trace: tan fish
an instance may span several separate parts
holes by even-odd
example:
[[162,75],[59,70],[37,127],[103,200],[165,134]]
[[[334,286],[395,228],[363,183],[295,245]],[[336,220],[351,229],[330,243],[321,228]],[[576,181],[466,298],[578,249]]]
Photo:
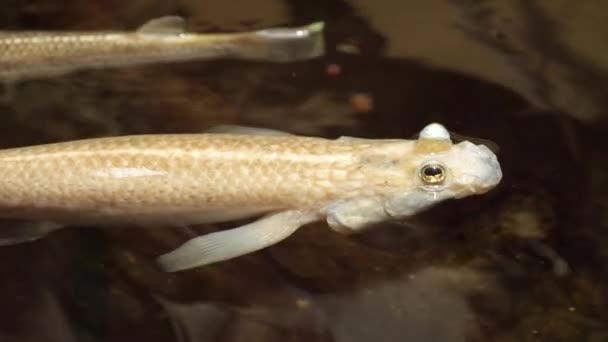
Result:
[[180,17],[170,16],[152,20],[142,26],[136,32],[113,32],[27,31],[0,31],[0,79],[9,82],[24,79],[55,76],[84,69],[106,67],[148,64],[152,63],[186,61],[202,59],[225,58],[279,62],[299,61],[320,56],[324,54],[323,23],[319,22],[299,28],[272,28],[249,32],[221,34],[208,34],[186,33],[184,29],[184,20]]
[[408,217],[444,200],[485,193],[495,187],[502,178],[501,168],[494,153],[486,147],[465,141],[453,145],[448,131],[440,124],[430,124],[422,130],[418,140],[340,138],[336,140],[296,136],[273,130],[238,127],[218,128],[206,134],[150,135],[103,138],[10,149],[0,151],[0,218],[43,221],[46,225],[4,228],[0,232],[5,244],[34,240],[57,228],[70,224],[129,224],[149,226],[186,225],[227,221],[268,214],[253,223],[195,238],[158,259],[166,271],[177,271],[221,261],[259,250],[283,240],[303,225],[324,219],[334,231],[345,233],[356,232],[376,223]]

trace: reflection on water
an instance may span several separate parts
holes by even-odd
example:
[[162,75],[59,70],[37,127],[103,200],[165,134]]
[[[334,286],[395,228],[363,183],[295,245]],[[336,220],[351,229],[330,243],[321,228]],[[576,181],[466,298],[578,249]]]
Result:
[[[498,144],[505,177],[500,187],[486,196],[449,202],[403,224],[384,224],[361,235],[346,237],[334,233],[322,224],[310,225],[282,243],[264,251],[219,264],[176,274],[161,273],[153,259],[184,240],[183,229],[73,229],[60,231],[36,243],[0,248],[0,340],[30,341],[252,341],[608,341],[608,234],[608,156],[604,143],[607,73],[604,14],[604,2],[542,1],[363,1],[242,1],[228,8],[219,2],[182,0],[84,1],[35,0],[26,2],[8,1],[0,13],[2,28],[104,29],[133,28],[153,17],[176,13],[186,16],[195,30],[237,30],[322,19],[327,21],[329,55],[319,60],[283,65],[221,61],[97,71],[17,84],[13,102],[0,104],[3,113],[0,131],[2,147],[96,136],[152,132],[198,132],[211,125],[234,123],[283,129],[302,134],[327,136],[410,137],[428,121],[439,121],[460,134],[490,139]],[[194,228],[199,234],[231,225],[219,225]]]

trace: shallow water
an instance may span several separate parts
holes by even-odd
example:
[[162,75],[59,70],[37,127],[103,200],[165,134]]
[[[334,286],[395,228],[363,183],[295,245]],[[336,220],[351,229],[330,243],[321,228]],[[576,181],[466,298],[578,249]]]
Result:
[[[212,125],[232,123],[277,128],[308,135],[410,138],[429,121],[439,121],[458,134],[489,139],[500,146],[499,159],[506,175],[500,186],[488,195],[441,204],[404,225],[384,224],[361,235],[345,237],[331,232],[323,223],[304,228],[282,243],[252,255],[178,274],[167,274],[157,270],[153,259],[186,239],[183,231],[172,229],[65,229],[37,242],[0,248],[0,341],[578,341],[608,341],[608,144],[601,143],[607,132],[608,82],[608,29],[601,13],[608,11],[604,2],[555,0],[477,1],[438,0],[400,1],[287,1],[269,0],[218,2],[196,0],[71,0],[6,1],[0,14],[0,27],[8,29],[132,29],[151,18],[169,14],[184,15],[193,31],[230,31],[322,20],[327,21],[328,56],[317,60],[285,65],[223,61],[189,63],[83,72],[58,78],[18,83],[12,102],[1,105],[0,144],[5,147],[97,136],[154,132],[199,132]],[[195,227],[199,233],[217,230],[218,226]]]

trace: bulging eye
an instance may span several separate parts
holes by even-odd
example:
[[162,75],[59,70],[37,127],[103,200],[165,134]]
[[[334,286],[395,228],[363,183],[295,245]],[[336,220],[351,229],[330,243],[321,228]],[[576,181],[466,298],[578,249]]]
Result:
[[423,182],[427,185],[441,185],[444,181],[446,177],[446,170],[443,165],[436,162],[430,162],[423,165],[420,170],[419,176]]

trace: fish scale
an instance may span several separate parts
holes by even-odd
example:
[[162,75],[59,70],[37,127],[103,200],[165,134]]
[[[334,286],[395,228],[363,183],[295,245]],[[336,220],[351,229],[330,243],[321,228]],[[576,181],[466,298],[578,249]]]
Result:
[[[326,161],[325,157],[352,152],[354,146],[333,143],[329,140],[310,138],[282,138],[274,137],[258,138],[215,135],[158,135],[111,138],[54,144],[43,147],[29,147],[0,151],[0,206],[19,200],[17,205],[37,208],[66,206],[75,209],[86,209],[90,206],[102,205],[112,198],[123,197],[125,201],[131,203],[129,213],[137,212],[137,204],[161,206],[193,206],[210,205],[217,206],[251,204],[249,200],[268,201],[277,206],[297,206],[305,202],[320,201],[331,192],[340,179],[327,171],[336,167],[335,163]],[[315,179],[319,180],[324,193],[318,193],[315,199],[302,201],[299,192],[315,193],[307,190],[314,186]],[[295,178],[291,183],[280,179],[288,174]],[[266,148],[270,143],[275,147],[272,154],[266,154]],[[44,184],[44,191],[39,191],[35,184]],[[121,189],[137,189],[125,194]],[[316,163],[311,157],[320,158]],[[342,174],[343,179],[349,174]]]

